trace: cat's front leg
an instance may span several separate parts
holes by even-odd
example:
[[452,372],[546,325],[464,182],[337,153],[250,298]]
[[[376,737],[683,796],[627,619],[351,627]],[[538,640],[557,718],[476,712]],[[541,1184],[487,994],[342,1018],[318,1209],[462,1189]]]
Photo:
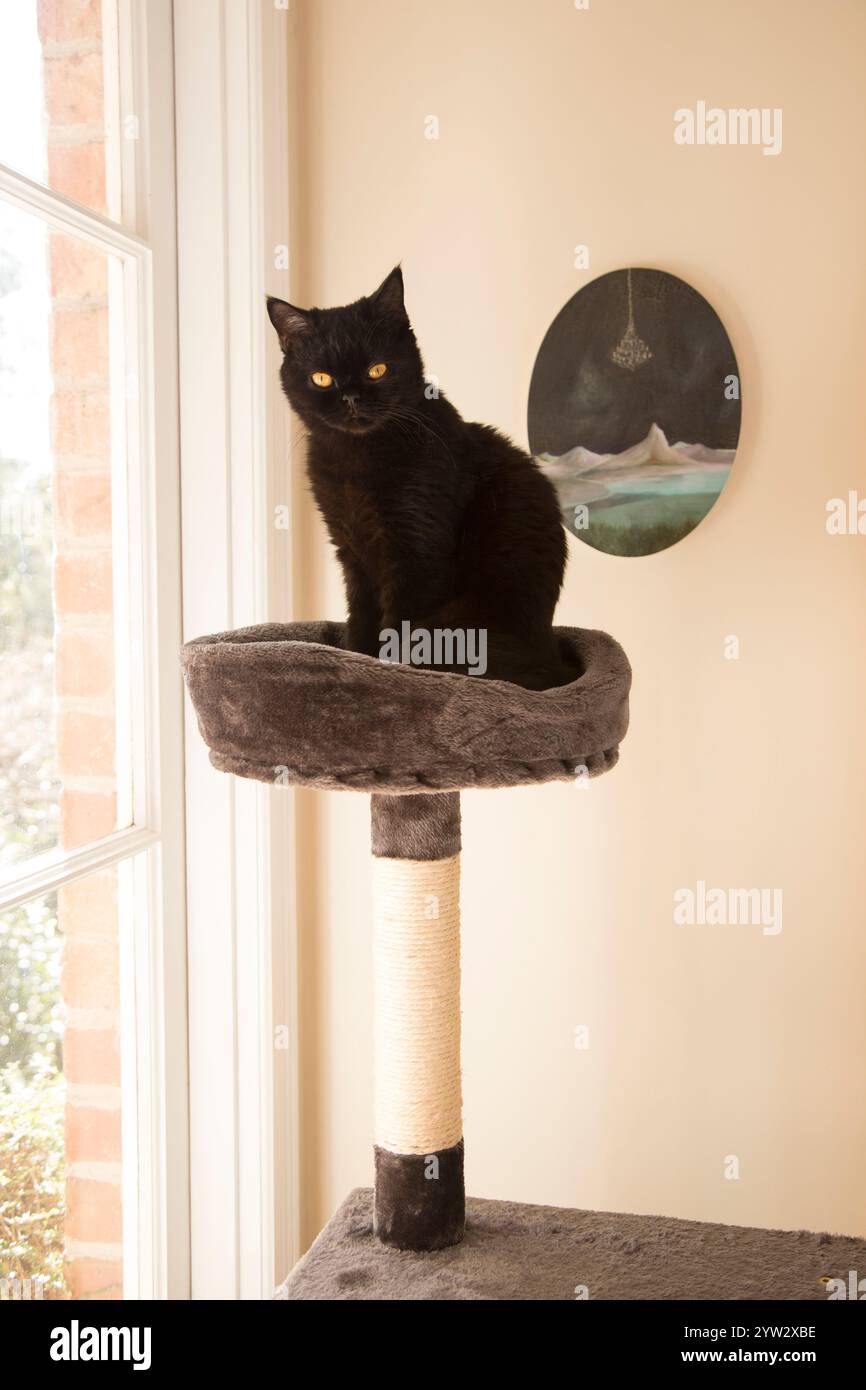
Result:
[[436,607],[443,586],[444,557],[414,534],[414,528],[409,528],[397,518],[387,518],[385,527],[387,538],[380,568],[381,577],[380,592],[382,607],[383,627],[400,631],[403,623],[416,621],[425,613]]
[[438,610],[442,603],[442,594],[440,585],[425,582],[418,576],[414,576],[411,586],[388,585],[383,596],[383,607],[382,628],[400,633],[405,622],[411,628],[427,626],[427,617]]
[[352,554],[340,546],[337,552],[343,571],[348,610],[346,626],[346,647],[350,650],[376,656],[380,650],[381,611],[375,588]]

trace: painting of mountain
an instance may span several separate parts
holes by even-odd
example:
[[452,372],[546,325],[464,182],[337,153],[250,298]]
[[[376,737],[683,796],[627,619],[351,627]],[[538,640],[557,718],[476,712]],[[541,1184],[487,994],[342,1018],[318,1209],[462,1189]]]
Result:
[[709,303],[687,283],[660,270],[634,269],[613,272],[590,283],[569,301],[548,330],[535,363],[529,397],[529,435],[531,451],[557,490],[565,526],[583,542],[612,554],[637,557],[663,550],[690,533],[714,505],[728,480],[740,433],[741,391],[736,358],[724,327]]

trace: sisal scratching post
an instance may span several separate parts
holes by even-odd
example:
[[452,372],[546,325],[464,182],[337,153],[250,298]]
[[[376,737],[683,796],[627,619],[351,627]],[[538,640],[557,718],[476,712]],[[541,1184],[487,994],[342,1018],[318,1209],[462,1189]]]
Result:
[[370,793],[374,892],[374,1230],[382,1244],[407,1251],[432,1252],[461,1242],[465,1218],[460,1057],[460,789],[501,788],[599,776],[614,766],[628,722],[629,663],[618,644],[604,632],[556,628],[562,653],[576,671],[573,683],[546,691],[531,691],[503,682],[388,663],[345,649],[341,623],[267,624],[206,637],[186,644],[182,655],[185,677],[211,761],[219,770],[276,784]]
[[462,1238],[465,1218],[460,1050],[459,794],[371,797],[373,862],[375,1232],[383,1242],[402,1249],[432,1250],[456,1243]]

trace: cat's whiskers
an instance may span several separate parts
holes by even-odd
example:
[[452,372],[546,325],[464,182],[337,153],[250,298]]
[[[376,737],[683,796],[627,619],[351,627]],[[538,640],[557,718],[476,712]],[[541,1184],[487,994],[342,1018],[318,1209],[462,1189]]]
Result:
[[422,413],[410,407],[401,405],[385,407],[386,418],[394,422],[400,420],[407,424],[414,425],[425,431],[439,444],[455,471],[457,471],[457,464],[453,454],[445,438]]

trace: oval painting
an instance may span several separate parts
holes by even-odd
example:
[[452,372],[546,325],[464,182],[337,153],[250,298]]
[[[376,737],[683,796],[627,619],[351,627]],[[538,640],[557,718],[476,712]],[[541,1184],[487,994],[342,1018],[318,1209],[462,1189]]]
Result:
[[741,412],[740,380],[733,348],[717,313],[697,291],[676,276],[653,269],[631,268],[607,273],[588,284],[570,299],[549,328],[536,359],[530,386],[528,430],[531,451],[557,490],[565,527],[592,547],[614,555],[641,556],[667,549],[692,531],[713,506],[729,477],[739,436]]

